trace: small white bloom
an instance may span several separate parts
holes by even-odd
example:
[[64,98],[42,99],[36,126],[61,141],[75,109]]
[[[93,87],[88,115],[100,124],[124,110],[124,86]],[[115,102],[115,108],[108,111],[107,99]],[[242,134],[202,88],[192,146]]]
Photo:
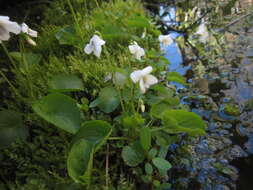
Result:
[[161,43],[166,46],[168,46],[172,44],[173,42],[173,40],[170,35],[160,35],[159,38],[160,43]]
[[130,77],[134,83],[135,83],[139,82],[141,93],[142,91],[143,95],[150,86],[155,84],[158,83],[158,79],[154,76],[150,74],[152,71],[153,69],[150,65],[142,70],[137,70],[131,73],[130,76]]
[[90,40],[89,44],[86,45],[84,49],[84,52],[87,54],[91,54],[93,52],[96,57],[100,57],[102,50],[102,45],[106,44],[105,43],[105,41],[101,39],[98,35],[94,35]]
[[194,34],[200,35],[200,36],[199,40],[204,43],[208,40],[209,35],[208,30],[205,24],[203,22],[198,28],[196,33]]
[[141,57],[145,55],[145,53],[144,49],[140,47],[137,43],[138,42],[134,42],[134,43],[135,44],[131,45],[128,46],[131,54],[135,55],[134,56],[137,60],[141,60]]
[[9,33],[11,32],[15,34],[19,34],[21,31],[21,27],[15,22],[10,21],[8,16],[0,16],[0,44],[2,40],[3,41],[8,41],[10,37],[10,34]]
[[38,36],[38,32],[29,28],[27,24],[23,23],[22,22],[21,28],[22,32],[29,35],[29,36],[37,38],[36,37]]

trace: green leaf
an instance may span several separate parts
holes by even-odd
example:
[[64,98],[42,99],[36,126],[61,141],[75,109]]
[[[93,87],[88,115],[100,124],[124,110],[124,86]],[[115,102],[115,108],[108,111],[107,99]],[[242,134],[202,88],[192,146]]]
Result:
[[149,128],[147,127],[143,127],[142,129],[141,127],[140,134],[140,141],[142,146],[144,150],[148,151],[151,145],[151,132]]
[[160,170],[164,171],[168,171],[172,166],[171,166],[170,162],[169,162],[166,160],[162,158],[158,157],[157,157],[152,160],[152,161],[155,166]]
[[101,31],[102,35],[105,40],[110,42],[115,40],[120,41],[124,41],[129,39],[130,37],[130,35],[123,30],[120,26],[114,25],[107,25],[103,27]]
[[183,110],[169,110],[165,112],[164,113],[162,119],[166,131],[168,132],[175,133],[186,132],[193,136],[197,135],[201,135],[205,134],[205,130],[206,126],[205,122],[196,114],[192,112],[190,112]]
[[143,162],[145,158],[145,153],[140,143],[140,142],[137,141],[130,146],[125,146],[122,151],[122,156],[125,163],[129,166],[135,167],[136,166]]
[[153,159],[157,154],[157,149],[156,148],[152,148],[148,153],[148,155],[149,159]]
[[127,20],[126,23],[128,27],[139,28],[149,28],[150,26],[149,20],[146,18],[142,16],[136,16],[134,17],[133,17]]
[[74,138],[73,142],[75,142],[81,139],[85,139],[87,141],[95,147],[95,150],[98,150],[105,142],[110,135],[112,130],[112,126],[108,123],[104,121],[100,120],[91,120],[93,121],[89,121],[85,122],[76,134]]
[[150,163],[146,163],[145,166],[145,171],[147,175],[152,175],[153,171],[153,168],[151,164]]
[[161,118],[161,116],[165,111],[169,110],[174,107],[178,105],[179,105],[180,101],[178,98],[164,98],[163,100],[156,104],[152,105],[150,113],[152,114],[150,115],[156,118]]
[[80,39],[79,39],[75,29],[74,26],[67,26],[67,27],[60,29],[59,32],[57,32],[55,36],[56,36],[56,38],[62,46],[63,45],[77,45],[79,43]]
[[110,113],[114,111],[118,106],[120,103],[120,102],[117,91],[114,87],[104,87],[99,94],[99,96],[97,100],[96,101],[97,106],[104,112],[106,113]]
[[37,101],[32,105],[33,110],[40,116],[44,119],[58,127],[70,133],[75,134],[79,129],[81,125],[81,119],[80,115],[81,115],[80,111],[77,106],[76,101],[71,98],[68,96],[58,93],[54,93],[49,95],[48,95]]
[[185,86],[187,86],[187,84],[185,78],[177,72],[169,72],[167,78],[167,80],[174,82],[180,83],[181,84]]
[[0,148],[5,148],[9,146],[18,139],[20,139],[25,140],[28,135],[28,129],[23,125],[23,121],[21,115],[18,113],[14,111],[6,110],[2,111],[0,111],[0,135],[1,133],[0,142]]
[[28,53],[12,52],[8,54],[15,60],[21,63],[23,63],[25,61],[28,65],[32,65],[32,64],[36,65],[39,64],[42,58],[42,55],[41,54],[29,53]]
[[83,84],[82,80],[75,75],[63,74],[59,74],[54,76],[53,77],[49,83],[49,86],[52,91],[57,92],[67,92],[76,91],[80,91],[84,90],[83,85]]
[[83,139],[81,139],[78,141],[72,146],[68,156],[67,163],[67,167],[69,176],[77,183],[85,183],[89,184],[92,166],[93,153],[94,153],[93,145],[89,142]]

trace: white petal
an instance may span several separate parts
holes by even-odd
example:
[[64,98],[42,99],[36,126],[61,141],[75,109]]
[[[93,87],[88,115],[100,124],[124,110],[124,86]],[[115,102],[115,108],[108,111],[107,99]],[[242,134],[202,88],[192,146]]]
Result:
[[15,34],[19,34],[21,31],[21,29],[20,24],[19,26],[16,22],[6,21],[2,21],[0,24],[1,26],[5,28],[8,32],[11,32]]
[[136,53],[138,49],[138,45],[130,45],[128,46],[131,54],[135,54]]
[[22,22],[21,27],[22,32],[27,34],[28,32],[28,28],[29,30],[28,24],[27,26],[24,22],[23,24]]
[[94,45],[99,46],[106,44],[105,43],[105,41],[101,39],[98,35],[94,35],[91,40],[94,44]]
[[139,82],[141,92],[144,94],[146,91],[145,85],[143,80],[142,78]]
[[147,66],[149,67],[146,67],[142,70],[141,71],[143,76],[147,75],[151,73],[153,69],[152,66]]
[[149,86],[153,85],[158,83],[158,79],[154,76],[152,75],[147,75],[142,79],[144,79],[144,83],[148,85]]
[[0,39],[1,41],[5,41],[9,40],[10,36],[9,32],[1,29],[0,27]]
[[32,36],[30,37],[35,37],[35,39],[38,35],[38,32],[29,28],[28,31],[28,35]]
[[139,70],[132,72],[130,75],[130,77],[134,83],[136,83],[143,77],[142,72],[141,70]]
[[95,46],[94,51],[93,51],[95,56],[98,57],[100,57],[102,49],[102,47],[98,45],[99,46]]
[[8,22],[9,18],[8,16],[0,16],[0,22],[3,20],[7,21],[5,20],[7,20]]
[[84,49],[84,52],[87,54],[91,54],[93,50],[93,46],[91,44],[87,44]]

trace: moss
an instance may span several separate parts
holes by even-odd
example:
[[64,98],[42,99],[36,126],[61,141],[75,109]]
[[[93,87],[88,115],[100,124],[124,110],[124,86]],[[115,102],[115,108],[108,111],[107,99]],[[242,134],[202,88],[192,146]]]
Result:
[[238,105],[227,104],[224,109],[224,112],[228,115],[235,116],[239,116],[240,115],[240,111],[238,107]]

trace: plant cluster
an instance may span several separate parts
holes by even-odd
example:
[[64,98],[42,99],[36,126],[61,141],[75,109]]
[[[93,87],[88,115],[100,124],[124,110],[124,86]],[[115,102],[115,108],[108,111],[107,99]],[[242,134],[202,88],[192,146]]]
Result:
[[[65,4],[61,1],[54,3],[58,10],[53,9],[56,19],[46,19],[48,23],[43,27],[36,42],[30,37],[37,37],[37,32],[32,30],[25,24],[20,25],[9,21],[8,17],[0,17],[0,29],[4,27],[4,33],[0,33],[0,41],[9,40],[9,32],[21,33],[19,43],[19,51],[9,52],[2,42],[2,46],[10,59],[12,70],[15,75],[15,85],[9,80],[5,73],[1,71],[1,75],[8,83],[13,91],[13,96],[18,102],[7,106],[9,109],[0,112],[0,131],[6,134],[6,138],[1,145],[7,146],[18,138],[25,139],[29,136],[29,131],[23,123],[22,118],[32,126],[38,125],[42,128],[50,128],[51,124],[59,128],[59,134],[68,142],[62,146],[67,155],[67,170],[68,174],[76,184],[88,189],[136,189],[144,183],[150,189],[164,189],[170,187],[167,177],[167,172],[174,166],[166,158],[168,146],[180,140],[181,134],[187,134],[191,137],[205,134],[205,122],[197,115],[181,104],[176,91],[168,86],[168,82],[173,81],[187,85],[185,79],[175,72],[168,72],[169,63],[159,48],[159,43],[169,45],[174,42],[169,35],[162,35],[147,15],[139,2],[132,0],[127,1],[119,0],[108,3],[99,3],[94,0],[94,7],[90,9],[91,4],[84,0],[74,1],[66,0]],[[9,24],[15,26],[17,30],[13,31]],[[44,122],[36,116],[40,116],[49,123]],[[22,114],[10,110],[15,108]],[[34,47],[27,47],[26,41]],[[52,16],[52,12],[48,11],[48,15]],[[26,106],[25,113],[22,106]],[[66,138],[65,133],[69,133]]]

